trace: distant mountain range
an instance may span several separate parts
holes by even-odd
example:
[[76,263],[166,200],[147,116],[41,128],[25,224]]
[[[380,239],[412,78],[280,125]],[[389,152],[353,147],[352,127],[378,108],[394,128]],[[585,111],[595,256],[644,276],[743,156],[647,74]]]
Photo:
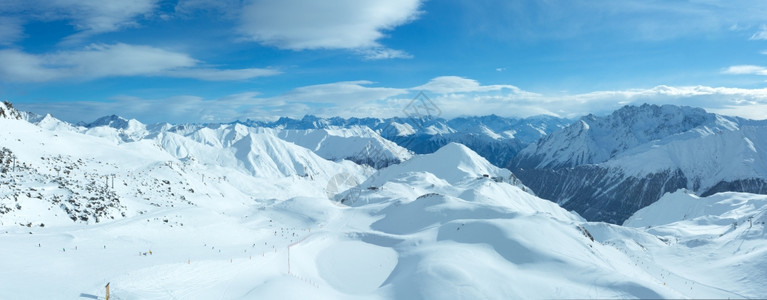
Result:
[[654,202],[666,193],[684,188],[703,196],[725,191],[767,193],[767,121],[755,121],[709,113],[699,108],[672,106],[641,105],[624,107],[605,117],[588,115],[564,129],[547,136],[519,152],[509,166],[522,181],[542,197],[556,202],[568,209],[574,210],[589,220],[621,223],[637,210]]
[[281,118],[273,122],[251,121],[237,122],[247,126],[297,130],[365,127],[369,128],[383,137],[417,154],[431,153],[452,142],[461,143],[478,153],[496,166],[506,166],[519,150],[545,136],[570,124],[573,120],[548,116],[538,116],[526,118],[507,118],[494,115],[465,117],[451,119],[437,118],[404,118],[321,118],[309,115],[301,119]]
[[[148,125],[114,115],[100,118],[93,122],[70,125],[49,116],[38,116],[22,113],[16,114],[46,128],[65,127],[69,130],[110,139],[118,143],[154,140],[176,157],[207,155],[226,148],[256,147],[266,139],[278,139],[311,151],[319,157],[333,161],[347,160],[379,169],[406,161],[415,155],[431,153],[451,143],[463,144],[496,166],[508,168],[537,195],[578,213],[588,220],[621,223],[636,211],[654,202],[665,194],[683,188],[703,196],[725,191],[767,193],[767,121],[757,121],[708,113],[700,108],[672,106],[643,105],[624,107],[607,116],[587,115],[576,121],[548,116],[540,116],[521,119],[490,116],[453,118],[322,118],[309,115],[300,119],[282,118],[271,122],[247,120],[223,124],[171,124],[163,123]],[[282,174],[309,174],[310,166],[273,167]],[[242,154],[238,163],[247,170],[247,164],[264,164]],[[190,140],[213,148],[179,146]],[[248,135],[262,135],[258,138],[244,139]]]

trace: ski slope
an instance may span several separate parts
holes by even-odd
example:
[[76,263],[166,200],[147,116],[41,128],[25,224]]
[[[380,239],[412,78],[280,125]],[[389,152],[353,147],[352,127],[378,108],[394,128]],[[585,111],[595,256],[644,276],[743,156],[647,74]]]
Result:
[[106,126],[86,130],[50,119],[36,125],[23,120],[0,118],[0,143],[5,149],[0,160],[0,267],[0,299],[104,298],[106,284],[110,283],[111,299],[230,299],[295,298],[329,299],[648,298],[755,298],[764,297],[764,196],[728,193],[702,198],[677,192],[640,211],[623,226],[589,222],[547,200],[539,199],[508,170],[496,167],[463,145],[450,143],[435,153],[415,156],[405,162],[377,170],[347,161],[329,161],[304,148],[264,131],[241,125],[168,130],[133,141],[119,138],[119,130]]

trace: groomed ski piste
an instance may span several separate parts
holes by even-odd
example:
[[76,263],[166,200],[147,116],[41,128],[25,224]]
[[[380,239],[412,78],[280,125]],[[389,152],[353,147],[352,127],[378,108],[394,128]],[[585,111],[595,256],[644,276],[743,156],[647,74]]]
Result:
[[277,134],[241,125],[196,128],[177,133],[133,123],[132,129],[74,127],[48,116],[34,124],[22,119],[0,118],[0,146],[4,147],[0,161],[0,299],[104,299],[109,282],[111,299],[358,299],[665,298],[763,298],[767,296],[767,238],[765,230],[767,196],[741,193],[722,193],[702,198],[680,189],[634,214],[623,226],[589,222],[549,201],[537,197],[507,169],[497,168],[463,145],[449,144],[432,154],[416,155],[406,161],[378,170],[346,161],[329,161],[307,149],[281,139]]

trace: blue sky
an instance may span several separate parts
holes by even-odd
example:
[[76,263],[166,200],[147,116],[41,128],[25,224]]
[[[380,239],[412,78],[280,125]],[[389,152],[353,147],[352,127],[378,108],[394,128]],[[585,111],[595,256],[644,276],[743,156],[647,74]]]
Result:
[[767,1],[717,0],[528,0],[506,1],[474,0],[327,0],[323,1],[157,0],[112,0],[90,1],[64,0],[14,0],[0,2],[0,98],[14,102],[21,109],[53,115],[67,121],[91,121],[103,115],[116,114],[146,122],[226,122],[238,119],[274,119],[280,116],[402,116],[404,108],[421,90],[439,107],[443,117],[493,114],[522,117],[540,114],[574,117],[589,113],[604,114],[626,104],[654,103],[698,106],[714,112],[759,119],[767,118]]

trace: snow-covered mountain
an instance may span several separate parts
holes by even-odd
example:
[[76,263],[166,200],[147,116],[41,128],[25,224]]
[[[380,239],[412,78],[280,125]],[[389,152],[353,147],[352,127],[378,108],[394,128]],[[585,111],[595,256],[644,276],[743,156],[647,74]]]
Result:
[[[448,120],[440,118],[390,118],[386,119],[374,118],[321,118],[313,116],[306,116],[299,120],[284,117],[272,122],[255,121],[249,120],[227,124],[182,124],[174,126],[166,123],[146,125],[134,120],[113,115],[100,118],[90,123],[80,123],[76,126],[89,135],[106,136],[125,142],[137,141],[147,137],[151,138],[167,131],[188,134],[205,127],[213,127],[242,125],[263,130],[272,129],[271,133],[285,140],[309,149],[324,158],[332,160],[344,159],[379,168],[407,160],[414,153],[422,154],[431,153],[450,143],[461,143],[480,154],[496,166],[505,166],[516,154],[520,149],[542,137],[569,124],[570,120],[547,116],[540,116],[523,119],[504,118],[493,115],[480,117],[465,117]],[[31,118],[30,122],[39,123],[45,118]]]
[[285,129],[277,131],[277,136],[284,140],[288,141],[309,149],[325,159],[334,160],[340,160],[345,159],[377,168],[381,168],[408,160],[412,156],[411,152],[390,141],[385,139],[367,127],[353,126],[349,128],[292,130]]
[[575,210],[587,219],[621,223],[637,210],[654,202],[665,193],[685,188],[703,196],[723,191],[737,191],[767,194],[767,121],[755,121],[712,114],[697,108],[670,106],[641,105],[624,107],[605,117],[590,115],[560,131],[546,137],[522,150],[509,167],[541,197],[558,202],[565,208]]
[[464,145],[451,142],[430,155],[421,155],[401,164],[392,166],[381,170],[375,174],[367,181],[363,185],[379,187],[388,182],[393,181],[403,174],[415,172],[429,172],[446,183],[452,185],[468,181],[483,180],[492,180],[496,182],[507,182],[523,190],[527,190],[509,170],[497,167]]
[[[254,132],[257,130],[239,125],[213,130],[204,128],[185,136],[168,131],[134,141],[121,139],[116,128],[100,126],[87,129],[74,127],[47,115],[35,125],[17,118],[0,118],[0,143],[2,147],[2,190],[5,197],[0,205],[3,223],[34,224],[67,223],[70,219],[89,223],[142,214],[149,207],[156,207],[193,205],[191,200],[225,194],[221,192],[221,188],[231,189],[226,194],[235,195],[239,198],[266,197],[281,195],[287,190],[296,195],[322,192],[324,183],[339,172],[366,174],[373,171],[348,161],[335,162],[326,160],[307,149],[282,140],[271,134]],[[210,133],[209,140],[204,139],[205,132]],[[313,181],[323,182],[320,184],[308,184]],[[16,116],[15,111],[5,115]]]
[[519,150],[556,130],[563,128],[572,122],[571,120],[547,116],[539,116],[521,119],[501,117],[494,115],[475,117],[461,117],[448,120],[443,118],[352,118],[346,119],[337,117],[329,118],[321,118],[314,116],[305,116],[301,119],[281,118],[273,122],[267,122],[247,120],[241,123],[249,126],[270,128],[303,130],[310,129],[329,129],[367,127],[389,140],[415,153],[420,154],[432,153],[443,146],[454,142],[463,144],[481,155],[497,166],[505,166],[516,154]]
[[[719,194],[706,198],[673,193],[632,217],[626,226],[587,221],[552,202],[537,197],[508,170],[496,166],[463,144],[450,143],[430,154],[414,155],[406,161],[376,170],[347,161],[326,160],[317,153],[340,151],[337,145],[360,138],[366,143],[381,140],[366,129],[293,130],[248,127],[240,124],[119,126],[72,126],[47,115],[30,121],[4,105],[5,117],[0,117],[0,250],[0,299],[39,298],[104,298],[107,282],[114,299],[242,299],[265,298],[364,299],[440,298],[735,298],[764,296],[764,197],[750,194]],[[131,139],[123,139],[121,133],[138,128]]]
[[[175,147],[173,140],[174,134],[183,136],[196,142],[216,148],[232,147],[235,142],[250,134],[262,134],[275,137],[308,149],[323,158],[335,161],[346,160],[379,168],[406,160],[412,156],[411,152],[385,139],[366,127],[322,129],[291,130],[279,128],[245,126],[239,123],[223,124],[185,124],[173,125],[166,123],[146,125],[134,119],[127,119],[114,115],[102,117],[91,123],[79,123],[77,127],[48,116],[30,119],[34,123],[44,128],[64,127],[77,132],[109,139],[117,143],[136,142],[144,139],[154,140],[167,147]],[[186,147],[180,150],[166,149],[177,156],[185,155]]]

